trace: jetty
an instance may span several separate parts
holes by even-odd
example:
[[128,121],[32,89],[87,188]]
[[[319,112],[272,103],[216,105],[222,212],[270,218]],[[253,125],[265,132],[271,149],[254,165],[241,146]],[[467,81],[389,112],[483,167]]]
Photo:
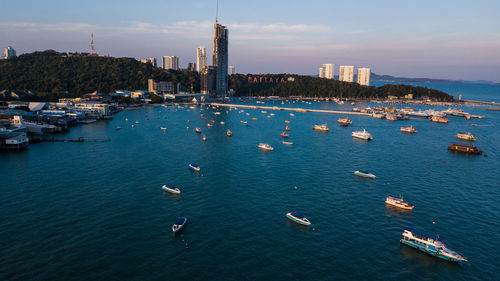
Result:
[[463,102],[466,104],[472,104],[489,105],[500,106],[500,103],[494,102],[474,101],[476,100],[464,100]]
[[255,109],[278,110],[298,112],[304,112],[327,113],[331,114],[352,115],[356,115],[371,116],[371,113],[366,113],[350,111],[323,110],[315,109],[293,108],[285,107],[271,106],[249,105],[236,104],[216,103],[207,103],[213,106],[227,107],[232,108],[240,108]]
[[81,137],[77,138],[65,139],[50,137],[48,138],[41,138],[33,139],[30,141],[35,142],[109,142],[112,140],[110,139],[103,139],[87,138]]

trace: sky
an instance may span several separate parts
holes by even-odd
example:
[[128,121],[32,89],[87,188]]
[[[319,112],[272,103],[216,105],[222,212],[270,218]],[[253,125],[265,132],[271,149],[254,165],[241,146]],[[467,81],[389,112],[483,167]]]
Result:
[[[237,73],[291,73],[317,75],[322,63],[334,63],[336,76],[340,65],[352,65],[356,67],[369,67],[374,73],[405,77],[421,77],[460,80],[489,80],[500,83],[500,1],[426,0],[412,1],[390,0],[369,1],[305,0],[246,0],[219,0],[218,21],[229,28],[229,65],[235,65]],[[161,56],[178,55],[182,69],[196,60],[196,49],[200,44],[207,47],[208,64],[212,63],[213,27],[216,15],[216,0],[197,1],[189,0],[145,0],[141,1],[113,0],[60,1],[56,0],[4,0],[0,5],[0,49],[11,45],[18,54],[50,49],[62,52],[90,52],[90,34],[94,33],[94,42],[97,53],[117,57],[133,57],[137,58],[156,57],[161,66]]]

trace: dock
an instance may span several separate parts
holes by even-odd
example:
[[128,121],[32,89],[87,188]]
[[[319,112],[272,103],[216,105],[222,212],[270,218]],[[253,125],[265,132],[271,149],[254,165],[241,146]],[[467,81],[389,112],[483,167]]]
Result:
[[500,106],[500,103],[494,102],[485,102],[481,101],[467,100],[462,101],[466,104],[472,104],[489,105]]
[[216,103],[208,103],[209,105],[225,107],[234,108],[260,109],[271,110],[279,110],[297,112],[307,112],[324,113],[333,114],[350,115],[354,115],[371,116],[371,113],[367,113],[348,111],[323,110],[315,109],[293,108],[282,107],[272,106],[248,105],[234,104]]
[[111,141],[108,137],[108,139],[83,138],[85,137],[74,138],[68,139],[63,139],[51,137],[47,138],[45,138],[33,139],[32,142],[109,142]]

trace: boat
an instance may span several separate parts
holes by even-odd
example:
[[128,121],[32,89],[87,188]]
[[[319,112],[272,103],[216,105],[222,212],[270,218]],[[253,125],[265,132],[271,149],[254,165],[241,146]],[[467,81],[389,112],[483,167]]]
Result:
[[446,110],[442,111],[442,113],[449,115],[460,117],[464,117],[469,114],[460,109],[455,109],[449,108]]
[[201,128],[195,128],[195,132],[197,133],[201,133]]
[[181,193],[179,189],[180,188],[178,188],[174,186],[163,185],[162,187],[162,191],[163,190],[170,193],[175,194],[179,194]]
[[282,144],[287,145],[293,145],[293,142],[291,142],[283,141]]
[[204,134],[202,138],[203,141],[206,141],[207,138],[205,134]]
[[175,233],[180,231],[181,230],[182,230],[185,225],[187,221],[187,218],[185,217],[177,217],[172,227],[172,231]]
[[223,125],[226,123],[223,121],[221,121],[220,124]]
[[289,124],[291,122],[288,120],[283,121],[287,124]]
[[313,130],[323,132],[328,132],[329,130],[328,126],[325,124],[321,124],[323,125],[315,125],[313,126]]
[[220,112],[214,112],[214,115],[220,115],[222,113]]
[[207,123],[207,127],[212,127],[214,126],[210,123]]
[[390,121],[397,121],[398,119],[399,118],[395,115],[391,114],[386,114],[385,118]]
[[447,123],[449,122],[448,118],[444,117],[435,116],[431,116],[430,118],[429,116],[429,120],[432,122],[443,123]]
[[293,114],[295,113],[293,113],[288,114],[292,117],[296,116]]
[[411,111],[403,110],[403,113],[407,115],[409,118],[424,119],[429,117],[430,115],[427,113],[420,110],[418,111]]
[[266,114],[267,114],[267,111],[261,111],[261,113]]
[[190,163],[189,166],[190,169],[196,172],[200,172],[201,169],[200,166],[194,163]]
[[259,120],[257,118],[253,117],[252,120],[257,121],[255,120]]
[[352,132],[352,137],[358,138],[366,140],[372,140],[373,138],[370,133],[368,133],[364,128],[363,131],[356,131]]
[[288,132],[287,134],[286,131],[283,132],[279,135],[284,138],[288,138],[289,136]]
[[373,112],[372,115],[373,118],[381,119],[385,118],[385,115],[383,113],[379,113]]
[[274,149],[273,147],[268,144],[264,143],[259,143],[258,148],[260,148],[262,150],[269,151],[273,151]]
[[410,126],[406,127],[401,127],[400,130],[401,132],[412,133],[416,133],[417,131],[413,126]]
[[302,215],[301,213],[297,212],[290,212],[286,214],[286,217],[292,221],[302,225],[308,226],[311,224],[309,220]]
[[385,202],[386,204],[403,209],[407,210],[411,210],[415,207],[410,205],[405,201],[402,199],[404,198],[398,198],[390,196],[387,196]]
[[[97,121],[96,119],[80,119],[82,120],[78,120],[77,123],[84,124],[89,124],[93,123]],[[128,119],[125,120],[128,121]]]
[[476,141],[477,139],[478,138],[474,136],[469,132],[467,133],[459,132],[456,136],[458,139],[470,141]]
[[353,123],[352,122],[349,118],[340,118],[336,121],[338,122],[340,126],[344,126],[345,127]]
[[412,228],[405,228],[402,234],[403,238],[399,241],[406,245],[417,249],[421,251],[442,259],[454,262],[468,261],[469,260],[465,257],[446,247],[446,246],[438,235],[429,234]]
[[165,127],[161,127],[159,128],[164,131],[168,128]]
[[121,130],[123,128],[120,126],[118,126],[114,129],[117,130]]
[[368,178],[374,179],[377,177],[373,174],[365,171],[356,170],[358,171],[354,171],[354,175],[355,175]]
[[137,121],[134,123],[138,124],[141,122]]
[[483,151],[482,150],[478,150],[475,146],[470,146],[457,144],[453,144],[448,147],[448,150],[453,151],[461,152],[463,153],[478,154],[478,155],[483,153]]
[[289,125],[287,125],[284,130],[287,131],[289,131],[291,129],[287,126]]
[[231,137],[232,136],[232,132],[229,130],[228,129],[226,133],[228,137]]

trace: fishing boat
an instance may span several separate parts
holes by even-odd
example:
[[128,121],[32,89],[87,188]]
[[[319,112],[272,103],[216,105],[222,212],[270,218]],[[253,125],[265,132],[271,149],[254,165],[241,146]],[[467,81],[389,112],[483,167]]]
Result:
[[168,128],[165,127],[161,127],[159,128],[164,131]]
[[206,135],[204,134],[202,138],[203,141],[206,141],[207,139]]
[[435,116],[431,116],[430,118],[429,116],[429,120],[432,122],[441,123],[447,123],[449,122],[448,118],[444,117]]
[[264,143],[259,143],[258,148],[265,151],[273,151],[274,149],[271,145]]
[[178,188],[174,186],[163,185],[162,188],[162,190],[173,194],[179,194],[181,193],[179,189],[180,188]]
[[286,131],[283,132],[279,135],[284,138],[288,138],[289,136],[288,132],[287,134]]
[[446,246],[438,235],[429,234],[412,228],[405,228],[402,234],[403,238],[399,241],[408,246],[412,247],[421,251],[442,259],[454,262],[468,261],[467,258],[448,248]]
[[325,124],[321,124],[323,125],[315,125],[313,126],[313,130],[323,132],[328,132],[329,130],[328,126]]
[[474,141],[477,140],[477,137],[473,136],[470,132],[466,133],[460,132],[455,136],[459,139],[470,141]]
[[368,178],[373,179],[377,178],[376,177],[375,175],[366,171],[362,171],[358,170],[356,171],[354,171],[354,175],[355,175]]
[[282,144],[287,145],[293,145],[293,142],[291,142],[283,141]]
[[302,225],[308,226],[311,224],[309,220],[302,215],[301,213],[297,212],[290,212],[286,214],[286,217],[292,221]]
[[385,202],[387,204],[396,207],[406,210],[411,210],[415,207],[410,205],[405,201],[402,199],[404,198],[398,198],[390,196],[387,196]]
[[201,169],[200,166],[194,163],[190,163],[189,166],[190,169],[196,172],[200,172]]
[[352,132],[352,137],[353,137],[366,140],[372,140],[373,138],[370,133],[368,133],[364,128],[363,131],[356,131]]
[[291,130],[290,129],[288,125],[287,125],[284,130],[287,131]]
[[336,121],[338,122],[340,126],[344,126],[345,127],[353,123],[352,122],[349,118],[340,118]]
[[484,152],[481,150],[479,150],[474,146],[461,145],[457,144],[453,144],[448,147],[448,150],[453,151],[472,154],[481,154]]
[[231,130],[227,130],[227,131],[226,133],[229,138],[230,136],[231,138],[232,134]]
[[197,133],[201,133],[201,128],[195,128],[195,132]]
[[172,227],[172,231],[175,233],[181,231],[185,225],[187,221],[187,218],[185,217],[177,217]]
[[400,130],[401,132],[412,133],[416,133],[417,131],[413,126],[410,126],[406,127],[401,127]]

